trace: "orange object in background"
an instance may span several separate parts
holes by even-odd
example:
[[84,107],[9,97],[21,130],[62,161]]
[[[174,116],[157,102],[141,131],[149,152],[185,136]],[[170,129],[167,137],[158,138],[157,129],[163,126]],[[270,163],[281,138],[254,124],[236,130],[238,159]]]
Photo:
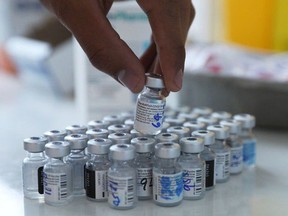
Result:
[[9,74],[15,75],[17,74],[17,70],[15,65],[14,64],[12,60],[7,53],[6,53],[4,48],[2,47],[0,47],[0,71],[5,72]]

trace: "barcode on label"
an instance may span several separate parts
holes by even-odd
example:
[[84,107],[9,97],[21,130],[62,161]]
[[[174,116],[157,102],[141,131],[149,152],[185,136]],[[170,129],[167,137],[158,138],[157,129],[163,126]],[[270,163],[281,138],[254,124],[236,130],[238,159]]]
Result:
[[134,198],[134,181],[133,179],[129,179],[127,180],[128,186],[127,184],[128,191],[127,196],[128,194],[128,203],[133,202]]
[[60,199],[66,198],[67,196],[67,176],[63,174],[64,175],[60,175]]
[[230,170],[230,154],[226,154],[225,157],[225,163],[224,174],[225,176],[229,176]]

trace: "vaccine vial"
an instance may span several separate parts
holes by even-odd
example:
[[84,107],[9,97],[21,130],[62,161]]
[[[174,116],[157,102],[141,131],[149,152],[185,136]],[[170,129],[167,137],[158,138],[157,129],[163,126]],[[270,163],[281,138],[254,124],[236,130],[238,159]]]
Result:
[[178,135],[178,138],[179,140],[185,137],[191,136],[190,135],[190,129],[188,127],[180,126],[176,126],[172,127],[169,127],[167,130],[168,133],[173,133]]
[[122,124],[117,124],[113,125],[110,125],[108,128],[109,133],[129,133],[132,128],[128,125]]
[[81,125],[76,124],[68,126],[65,129],[68,135],[71,134],[85,134],[87,130],[87,127],[85,125]]
[[147,199],[152,199],[153,191],[153,182],[152,175],[153,163],[154,147],[156,142],[155,139],[147,137],[138,137],[131,140],[131,145],[135,146],[136,152],[135,163],[137,175],[137,195],[140,200]]
[[24,148],[27,152],[27,157],[23,161],[22,165],[23,187],[24,197],[31,199],[44,199],[43,173],[43,168],[49,159],[44,155],[45,145],[48,141],[46,137],[32,137],[24,139]]
[[123,122],[123,118],[122,120],[121,116],[117,115],[108,115],[103,117],[103,121],[108,122],[109,122],[109,125],[120,124],[124,123]]
[[249,114],[238,114],[233,117],[236,121],[240,121],[242,124],[242,130],[240,136],[243,146],[243,162],[245,167],[247,168],[251,168],[255,167],[256,163],[256,139],[254,134],[253,133],[253,128],[255,127],[256,121],[254,116]]
[[216,182],[219,183],[227,182],[229,178],[230,174],[230,153],[231,155],[230,149],[226,144],[226,139],[228,138],[229,134],[229,128],[225,126],[217,125],[207,126],[207,130],[215,133],[215,144],[211,145],[210,148],[215,152],[216,156],[216,169],[215,167],[216,173]]
[[183,198],[192,200],[199,199],[203,198],[205,193],[205,161],[200,158],[200,154],[204,149],[204,142],[203,138],[191,137],[185,137],[180,140],[180,143],[182,155],[180,157],[179,162],[182,167],[183,171]]
[[95,201],[99,202],[108,200],[108,170],[111,165],[108,155],[110,146],[112,145],[112,141],[108,139],[100,138],[96,138],[88,141],[88,145],[87,148],[88,152],[92,157],[86,162],[85,173],[86,196],[88,200]]
[[132,138],[132,135],[128,133],[112,133],[108,135],[108,139],[112,140],[113,144],[129,144]]
[[196,113],[200,116],[210,116],[212,114],[213,110],[211,108],[204,106],[198,106],[200,107],[195,107],[192,109],[192,113]]
[[150,74],[146,76],[146,85],[144,91],[138,96],[134,121],[134,129],[135,129],[145,135],[155,135],[160,133],[162,128],[163,120],[164,116],[164,112],[166,101],[165,97],[161,95],[161,91],[164,87],[164,83],[161,76]]
[[54,141],[46,144],[45,149],[46,154],[49,158],[48,163],[44,165],[43,179],[44,181],[44,199],[45,203],[51,205],[56,206],[63,205],[69,203],[72,199],[73,184],[72,171],[72,166],[64,162],[64,157],[70,154],[70,144],[65,141]]
[[130,209],[135,207],[137,202],[136,179],[136,171],[134,163],[135,155],[135,147],[131,145],[127,144],[118,144],[110,146],[110,156],[112,160],[112,164],[108,171],[108,203],[111,208],[118,209]]
[[185,122],[190,121],[197,120],[197,119],[199,116],[199,114],[191,112],[192,113],[179,113],[177,117],[180,118],[185,119]]
[[56,141],[64,141],[65,136],[67,136],[67,132],[64,130],[49,130],[51,131],[46,131],[44,134],[44,135],[48,140],[49,142]]
[[199,116],[201,117],[197,118],[197,122],[204,123],[206,127],[206,128],[211,125],[216,125],[218,121],[217,119],[211,116]]
[[66,162],[72,166],[73,170],[73,195],[78,196],[84,196],[85,194],[84,181],[84,169],[85,165],[88,160],[88,156],[85,153],[85,149],[87,146],[88,139],[87,135],[83,134],[72,134],[65,137],[65,141],[69,142],[70,146],[71,152],[68,157],[67,156]]
[[103,129],[107,129],[110,124],[110,122],[102,120],[92,120],[88,122],[88,129],[97,129],[95,128],[99,129],[97,128]]
[[227,144],[230,148],[231,153],[230,164],[230,174],[238,174],[242,172],[243,168],[243,147],[240,139],[239,136],[241,132],[241,122],[234,120],[229,119],[231,120],[224,120],[220,121],[220,125],[224,126],[229,127],[229,132],[230,130],[229,136],[226,141]]
[[190,120],[192,121],[188,121],[183,124],[183,126],[189,128],[191,132],[198,130],[202,130],[206,129],[206,124],[205,124],[202,122],[197,122],[197,120]]
[[216,157],[215,153],[211,150],[210,146],[214,144],[215,144],[215,133],[211,131],[203,130],[192,131],[192,136],[199,137],[204,139],[204,149],[200,154],[200,156],[205,162],[206,171],[205,176],[205,188],[206,190],[210,190],[214,188],[216,184]]
[[101,138],[107,138],[109,134],[109,131],[107,129],[101,128],[92,128],[94,129],[90,129],[86,131],[86,135],[88,136],[88,139]]
[[224,111],[219,111],[217,112],[213,112],[211,115],[212,117],[217,119],[217,125],[220,121],[224,120],[227,120],[232,118],[232,114],[228,112]]
[[156,204],[160,206],[176,206],[180,204],[183,198],[183,174],[182,169],[178,161],[180,154],[180,145],[176,143],[168,142],[164,142],[156,144],[155,149],[155,158],[153,164],[153,199]]
[[170,127],[177,126],[182,126],[185,121],[185,118],[173,117],[166,117],[164,120],[164,122],[166,122],[170,124]]
[[179,139],[179,136],[177,134],[171,133],[165,132],[167,133],[161,133],[155,136],[155,138],[157,141],[158,142],[173,142],[178,143]]

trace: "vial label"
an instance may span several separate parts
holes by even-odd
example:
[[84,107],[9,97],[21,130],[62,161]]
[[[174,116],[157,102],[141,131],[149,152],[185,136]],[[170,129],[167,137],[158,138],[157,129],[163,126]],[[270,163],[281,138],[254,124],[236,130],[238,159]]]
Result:
[[137,168],[137,196],[142,197],[147,197],[152,196],[153,190],[153,185],[152,172],[152,168]]
[[107,179],[107,171],[105,170],[101,171],[97,171],[86,169],[85,172],[86,192],[87,197],[99,200],[104,199],[102,200],[106,200],[108,198]]
[[203,190],[203,170],[200,168],[193,168],[191,169],[187,169],[183,170],[183,181],[184,187],[183,185],[184,191],[184,197],[195,197],[200,196]]
[[132,207],[134,203],[135,195],[135,179],[134,179],[130,177],[119,177],[109,176],[108,174],[108,201],[110,205],[118,207]]
[[162,174],[154,172],[153,173],[153,199],[158,202],[163,203],[173,203],[180,202],[183,198],[183,174],[182,172],[175,174]]
[[137,103],[136,116],[134,124],[135,129],[142,132],[142,131],[146,133],[152,133],[156,131],[154,130],[160,130],[162,127],[164,111],[165,106],[165,102],[157,104],[138,101]]
[[40,194],[44,194],[44,190],[43,175],[43,166],[41,167],[39,167],[37,172],[38,180],[38,193]]
[[205,184],[206,188],[213,187],[215,184],[216,179],[215,177],[216,173],[214,172],[215,170],[215,160],[208,160],[210,161],[205,161],[206,167],[206,177]]
[[216,179],[221,180],[228,178],[230,173],[230,153],[228,152],[224,153],[217,153],[216,156]]
[[230,169],[230,173],[237,173],[241,171],[243,167],[243,147],[241,146],[239,147],[233,147],[229,148],[231,149],[231,154]]
[[244,140],[243,143],[243,160],[244,164],[248,166],[252,166],[256,164],[256,140]]
[[58,201],[67,199],[68,195],[67,180],[67,175],[64,173],[55,173],[43,172],[44,178],[44,186],[45,200],[49,201],[50,202],[56,202]]

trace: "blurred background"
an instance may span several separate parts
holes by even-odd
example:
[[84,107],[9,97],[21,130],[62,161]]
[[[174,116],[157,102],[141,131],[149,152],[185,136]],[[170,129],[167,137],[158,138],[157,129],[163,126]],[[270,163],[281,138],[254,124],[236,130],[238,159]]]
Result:
[[[240,1],[230,0],[192,0],[196,9],[196,17],[188,35],[184,85],[181,92],[171,94],[167,100],[169,106],[174,107],[186,106],[192,107],[199,106],[208,106],[217,111],[227,111],[233,113],[247,112],[256,116],[258,126],[273,128],[288,128],[288,57],[287,53],[288,49],[288,0],[244,0]],[[42,7],[38,0],[0,0],[0,118],[10,132],[25,129],[27,136],[57,127],[64,127],[69,124],[80,123],[84,124],[93,119],[100,119],[104,116],[134,109],[135,101],[135,96],[109,77],[93,68],[77,43],[66,29]],[[128,43],[139,57],[149,43],[151,31],[145,15],[134,1],[128,1],[114,4],[108,16],[113,26],[124,40]]]

